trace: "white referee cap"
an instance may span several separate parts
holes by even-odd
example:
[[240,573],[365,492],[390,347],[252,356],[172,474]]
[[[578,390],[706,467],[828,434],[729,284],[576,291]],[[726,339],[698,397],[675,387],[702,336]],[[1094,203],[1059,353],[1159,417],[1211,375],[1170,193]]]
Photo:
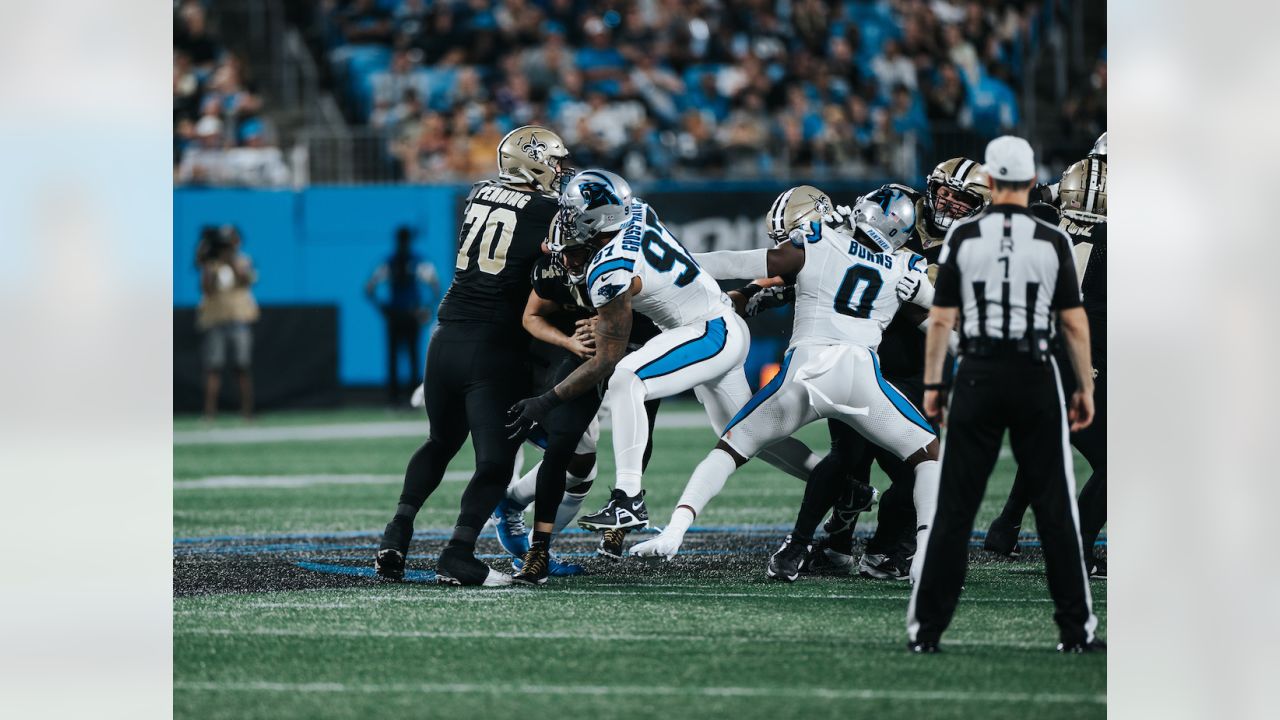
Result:
[[1006,134],[991,141],[986,148],[984,169],[991,179],[1010,182],[1025,182],[1035,179],[1036,173],[1033,150],[1025,139]]

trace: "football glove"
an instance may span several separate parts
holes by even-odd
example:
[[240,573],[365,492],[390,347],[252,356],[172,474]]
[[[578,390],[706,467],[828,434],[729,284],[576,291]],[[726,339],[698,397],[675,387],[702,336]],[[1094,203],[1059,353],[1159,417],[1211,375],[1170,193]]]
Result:
[[563,402],[552,389],[542,395],[521,400],[516,403],[509,409],[507,414],[509,422],[505,426],[509,434],[508,439],[524,439],[536,424],[541,423],[552,410]]
[[751,283],[738,290],[746,297],[744,313],[747,317],[753,317],[762,312],[791,304],[795,298],[795,285],[780,285],[763,288],[755,283]]

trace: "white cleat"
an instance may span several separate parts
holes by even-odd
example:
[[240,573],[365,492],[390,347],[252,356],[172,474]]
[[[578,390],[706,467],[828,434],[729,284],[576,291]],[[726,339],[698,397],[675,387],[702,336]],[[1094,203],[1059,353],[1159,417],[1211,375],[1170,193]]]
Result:
[[678,552],[682,544],[683,537],[663,532],[656,537],[632,546],[629,551],[631,556],[662,558],[670,561]]

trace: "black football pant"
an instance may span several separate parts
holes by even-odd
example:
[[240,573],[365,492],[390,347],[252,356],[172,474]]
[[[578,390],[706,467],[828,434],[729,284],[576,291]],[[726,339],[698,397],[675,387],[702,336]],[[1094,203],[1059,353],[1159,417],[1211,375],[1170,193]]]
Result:
[[[543,448],[544,454],[537,476],[534,514],[535,522],[553,523],[564,494],[569,466],[575,455],[578,443],[598,413],[602,400],[601,392],[590,391],[553,409],[539,426],[542,436],[531,436],[535,443]],[[565,378],[583,362],[566,351],[539,346],[533,358],[538,378],[534,392],[539,393],[548,391]],[[652,440],[653,428],[660,400],[654,399],[645,403],[649,421],[649,442],[644,453],[642,467],[646,467],[652,452]],[[575,492],[586,493],[590,485],[578,487]]]
[[527,393],[529,382],[525,336],[508,327],[469,323],[440,323],[434,333],[427,354],[424,385],[427,415],[430,422],[429,437],[408,461],[400,504],[416,511],[438,487],[448,465],[470,434],[474,448],[476,469],[463,494],[457,526],[479,530],[504,494],[512,475],[518,442],[508,439],[505,426],[508,408]]
[[[1107,427],[1106,372],[1103,368],[1095,379],[1095,418],[1089,427],[1070,435],[1070,441],[1090,464],[1093,473],[1079,493],[1078,507],[1083,546],[1087,555],[1092,555],[1100,533],[1106,522],[1107,510],[1107,456],[1106,437]],[[1029,504],[1026,472],[1019,466],[1010,495],[1000,516],[1014,526],[1020,525]],[[1059,365],[1063,372],[1064,397],[1069,399],[1077,384],[1069,365],[1063,360]]]
[[969,543],[976,515],[1000,451],[1005,430],[1009,430],[1011,448],[1019,466],[1027,470],[1027,492],[1041,538],[1050,593],[1055,603],[1055,617],[1063,643],[1091,642],[1096,625],[1075,512],[1066,416],[1054,362],[1039,365],[1020,355],[1002,359],[964,358],[954,380],[941,466],[937,507],[927,547],[917,550],[925,553],[919,582],[914,585],[908,612],[908,634],[912,641],[937,641],[952,619],[965,577],[969,554]]

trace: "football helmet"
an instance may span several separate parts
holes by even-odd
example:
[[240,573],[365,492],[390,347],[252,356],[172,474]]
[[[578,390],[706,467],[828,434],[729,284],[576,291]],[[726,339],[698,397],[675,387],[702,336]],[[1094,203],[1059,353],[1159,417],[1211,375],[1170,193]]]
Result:
[[564,268],[571,283],[577,285],[585,281],[587,270],[596,248],[589,246],[580,238],[575,237],[572,233],[566,233],[564,225],[560,219],[563,212],[557,211],[551,224],[547,245],[554,261]]
[[528,125],[513,130],[504,137],[497,147],[499,180],[507,183],[531,185],[541,193],[550,197],[557,197],[565,178],[572,174],[572,169],[563,164],[569,153],[563,141],[557,134],[542,126]]
[[787,190],[776,198],[765,218],[766,232],[770,240],[775,244],[788,240],[790,232],[794,229],[806,227],[811,221],[824,222],[836,222],[835,207],[829,196],[815,187],[808,185],[802,185]]
[[1106,190],[1107,162],[1099,157],[1089,157],[1072,165],[1064,172],[1059,185],[1059,208],[1063,216],[1074,225],[1086,227],[1107,221],[1107,194]]
[[990,201],[990,187],[988,178],[980,163],[959,156],[939,163],[928,176],[926,188],[926,206],[931,216],[932,225],[938,230],[945,233],[956,221],[977,215]]
[[1107,133],[1105,130],[1096,141],[1087,157],[1094,158],[1098,158],[1104,161],[1107,159]]
[[915,204],[907,195],[890,186],[884,186],[858,200],[852,208],[850,220],[856,238],[869,241],[883,253],[893,253],[906,242],[916,221]]
[[628,183],[618,175],[604,170],[592,169],[577,173],[566,183],[559,197],[559,221],[564,243],[584,243],[595,246],[601,244],[595,240],[602,234],[615,232],[625,225],[630,216],[634,196]]

